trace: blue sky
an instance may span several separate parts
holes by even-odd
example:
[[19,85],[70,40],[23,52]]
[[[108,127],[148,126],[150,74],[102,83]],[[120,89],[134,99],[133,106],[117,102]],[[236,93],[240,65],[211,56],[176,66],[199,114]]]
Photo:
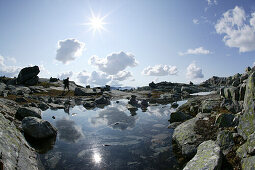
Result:
[[[228,76],[238,73],[243,73],[246,66],[253,66],[255,59],[255,2],[251,0],[143,0],[95,0],[91,1],[81,0],[26,0],[22,1],[14,0],[0,0],[0,75],[17,76],[20,68],[31,65],[39,65],[41,70],[40,77],[57,77],[64,78],[68,76],[80,84],[101,85],[105,84],[129,86],[141,86],[153,81],[187,82],[192,81],[198,83],[214,76]],[[93,32],[93,25],[91,25],[92,13],[99,18],[105,17],[102,21],[104,29]]]

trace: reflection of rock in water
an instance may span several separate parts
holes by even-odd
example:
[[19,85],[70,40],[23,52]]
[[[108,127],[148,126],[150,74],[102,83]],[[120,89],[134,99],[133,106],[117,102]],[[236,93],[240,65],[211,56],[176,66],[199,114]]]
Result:
[[65,118],[56,121],[56,126],[58,130],[59,134],[59,138],[67,142],[74,143],[78,141],[78,140],[84,136],[82,131],[81,127],[77,126],[73,120],[65,119]]
[[56,138],[56,136],[54,137],[42,139],[35,139],[27,135],[24,135],[29,144],[41,154],[47,153],[48,151],[52,149],[55,144]]
[[91,123],[95,125],[100,125],[102,122],[106,122],[108,126],[109,126],[115,129],[125,130],[125,129],[134,127],[136,119],[136,118],[137,117],[129,116],[123,111],[117,108],[113,107],[108,107],[103,110],[99,111],[99,115],[97,117],[93,117],[91,120]]

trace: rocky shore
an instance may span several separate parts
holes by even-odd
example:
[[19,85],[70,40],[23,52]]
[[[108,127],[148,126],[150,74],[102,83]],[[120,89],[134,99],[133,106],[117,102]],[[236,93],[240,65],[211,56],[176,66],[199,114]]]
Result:
[[[169,128],[174,128],[173,143],[175,144],[180,163],[185,165],[183,169],[222,169],[224,164],[230,169],[251,169],[255,167],[253,161],[254,157],[255,139],[254,134],[255,126],[254,109],[255,81],[255,68],[247,68],[245,73],[232,76],[227,78],[213,77],[199,85],[175,83],[167,82],[155,83],[151,83],[147,86],[129,90],[111,90],[110,86],[92,88],[79,86],[74,82],[70,82],[70,91],[63,91],[63,81],[56,78],[45,79],[37,77],[40,71],[38,66],[23,68],[17,78],[0,77],[0,165],[6,169],[44,169],[40,162],[37,154],[40,150],[34,147],[27,141],[27,137],[36,141],[47,139],[55,141],[57,133],[57,129],[47,121],[41,119],[41,112],[48,109],[64,109],[67,113],[69,108],[78,105],[82,105],[87,109],[92,109],[96,107],[103,107],[110,104],[110,100],[129,99],[129,102],[126,107],[133,114],[139,108],[145,110],[150,105],[171,103],[172,107],[178,107],[176,102],[188,98],[188,102],[178,108],[177,111],[171,114]],[[207,92],[214,91],[208,95],[200,96],[191,95],[189,94],[200,92]]]

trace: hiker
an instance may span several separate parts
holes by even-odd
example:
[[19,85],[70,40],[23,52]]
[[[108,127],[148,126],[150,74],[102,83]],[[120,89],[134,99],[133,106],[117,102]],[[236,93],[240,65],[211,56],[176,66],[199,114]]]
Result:
[[64,88],[64,92],[66,88],[67,88],[69,92],[69,77],[67,77],[67,78],[63,80]]

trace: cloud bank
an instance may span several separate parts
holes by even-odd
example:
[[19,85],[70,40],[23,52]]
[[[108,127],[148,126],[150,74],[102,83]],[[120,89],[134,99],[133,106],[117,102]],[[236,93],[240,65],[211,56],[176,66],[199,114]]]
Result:
[[166,65],[156,65],[152,67],[150,66],[149,66],[142,71],[143,76],[144,75],[151,76],[160,76],[175,75],[178,73],[178,70],[176,66]]
[[78,39],[71,38],[69,39],[67,39],[58,41],[58,47],[56,57],[56,59],[64,64],[70,63],[69,62],[74,60],[78,57],[81,56],[84,49],[85,45],[84,43],[77,40]]
[[[255,12],[251,13],[250,17],[246,15],[244,9],[240,7],[237,6],[233,9],[231,9],[225,12],[222,17],[218,20],[216,25],[215,26],[216,31],[218,34],[222,34],[224,35],[223,40],[226,46],[239,48],[239,52],[246,52],[255,50]],[[245,22],[248,21],[250,22]]]
[[194,79],[200,78],[204,78],[204,76],[202,72],[202,69],[197,66],[196,66],[195,62],[191,63],[187,68],[186,77],[191,80]]
[[[15,66],[9,66],[5,64],[5,60],[9,60],[9,59],[9,57],[3,57],[1,54],[0,56],[0,76],[12,77],[17,76],[19,72],[21,69],[21,67]],[[12,61],[13,59],[14,58],[10,58]]]
[[199,47],[194,49],[189,49],[185,52],[181,52],[177,53],[181,56],[186,55],[194,55],[203,54],[204,55],[211,54],[211,52],[210,51],[203,48],[203,47]]

